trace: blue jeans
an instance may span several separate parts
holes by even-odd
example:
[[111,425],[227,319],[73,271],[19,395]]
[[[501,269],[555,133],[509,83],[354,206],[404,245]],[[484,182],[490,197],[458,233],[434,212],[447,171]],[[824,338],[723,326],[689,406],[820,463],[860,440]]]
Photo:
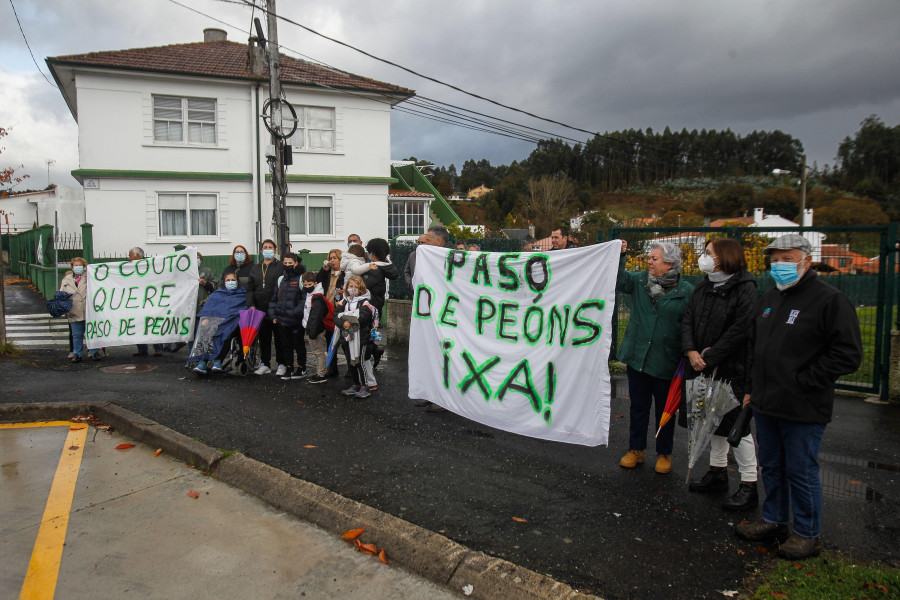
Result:
[[[649,423],[650,409],[655,399],[655,417],[653,432],[655,434],[664,410],[670,384],[670,380],[653,377],[628,367],[627,372],[631,405],[630,410],[630,434],[629,449],[643,451],[647,445],[647,430]],[[671,455],[673,451],[675,419],[673,418],[663,428],[656,440],[656,450],[658,454]]]
[[793,509],[794,519],[793,532],[800,536],[809,538],[821,536],[822,491],[817,457],[825,428],[825,424],[801,423],[755,414],[757,433],[759,463],[762,469],[762,480],[766,495],[763,505],[763,519],[772,524],[787,524],[790,520],[790,510]]
[[[74,321],[70,323],[72,335],[72,350],[74,355],[79,357],[82,356],[84,348],[84,337],[86,325],[85,321]],[[99,350],[95,349],[90,351],[91,356],[99,356]]]

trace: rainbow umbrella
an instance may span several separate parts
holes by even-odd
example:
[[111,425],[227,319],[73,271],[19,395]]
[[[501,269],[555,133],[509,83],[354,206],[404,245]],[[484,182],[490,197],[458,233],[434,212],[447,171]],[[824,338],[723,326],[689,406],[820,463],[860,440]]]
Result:
[[239,311],[239,324],[244,356],[248,354],[251,346],[255,340],[258,333],[260,324],[265,316],[264,312],[254,308],[250,308]]
[[674,376],[670,384],[666,402],[659,426],[656,436],[658,436],[662,428],[666,425],[677,410],[681,402],[682,396],[682,385],[684,381],[684,369],[685,359],[683,356],[679,363]]

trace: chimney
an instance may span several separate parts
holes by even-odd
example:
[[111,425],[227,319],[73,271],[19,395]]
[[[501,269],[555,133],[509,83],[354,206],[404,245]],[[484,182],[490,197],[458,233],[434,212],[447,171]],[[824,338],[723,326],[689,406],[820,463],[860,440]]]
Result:
[[204,36],[204,43],[212,42],[227,41],[227,32],[221,29],[215,28],[207,28],[203,30]]
[[528,226],[529,236],[532,239],[534,239],[535,233],[535,227],[532,223]]
[[261,76],[265,74],[266,61],[263,48],[259,45],[257,36],[252,36],[249,38],[248,57],[248,63],[250,72],[254,75]]
[[754,223],[758,224],[759,223],[764,219],[764,213],[763,208],[755,208],[754,211]]
[[810,208],[805,209],[801,219],[802,220],[801,225],[804,227],[811,227],[813,224],[813,210],[814,209]]

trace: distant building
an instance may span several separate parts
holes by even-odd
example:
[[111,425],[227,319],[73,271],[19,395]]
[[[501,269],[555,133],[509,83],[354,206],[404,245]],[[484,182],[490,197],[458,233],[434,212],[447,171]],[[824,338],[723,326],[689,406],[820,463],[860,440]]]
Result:
[[838,272],[842,274],[860,274],[864,273],[869,274],[878,272],[879,264],[877,258],[872,259],[859,254],[850,250],[848,244],[821,244],[821,259],[820,263],[828,267],[827,271]]
[[35,226],[56,224],[60,232],[81,234],[80,225],[86,221],[83,190],[67,186],[54,184],[45,190],[13,194],[5,198],[0,198],[0,207],[3,211],[0,227],[3,233],[29,230]]
[[470,200],[477,200],[482,198],[483,196],[492,191],[492,189],[488,188],[483,184],[475,188],[470,189],[467,194],[467,198]]

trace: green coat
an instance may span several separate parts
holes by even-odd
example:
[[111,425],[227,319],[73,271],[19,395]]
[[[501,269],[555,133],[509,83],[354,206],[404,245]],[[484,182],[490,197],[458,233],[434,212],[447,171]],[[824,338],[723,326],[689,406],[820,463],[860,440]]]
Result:
[[672,379],[681,355],[681,330],[682,316],[694,288],[692,284],[680,277],[676,285],[654,302],[647,290],[648,272],[630,272],[625,270],[625,259],[624,254],[620,262],[616,291],[630,296],[630,316],[624,337],[617,353],[617,359],[636,370],[660,379]]

